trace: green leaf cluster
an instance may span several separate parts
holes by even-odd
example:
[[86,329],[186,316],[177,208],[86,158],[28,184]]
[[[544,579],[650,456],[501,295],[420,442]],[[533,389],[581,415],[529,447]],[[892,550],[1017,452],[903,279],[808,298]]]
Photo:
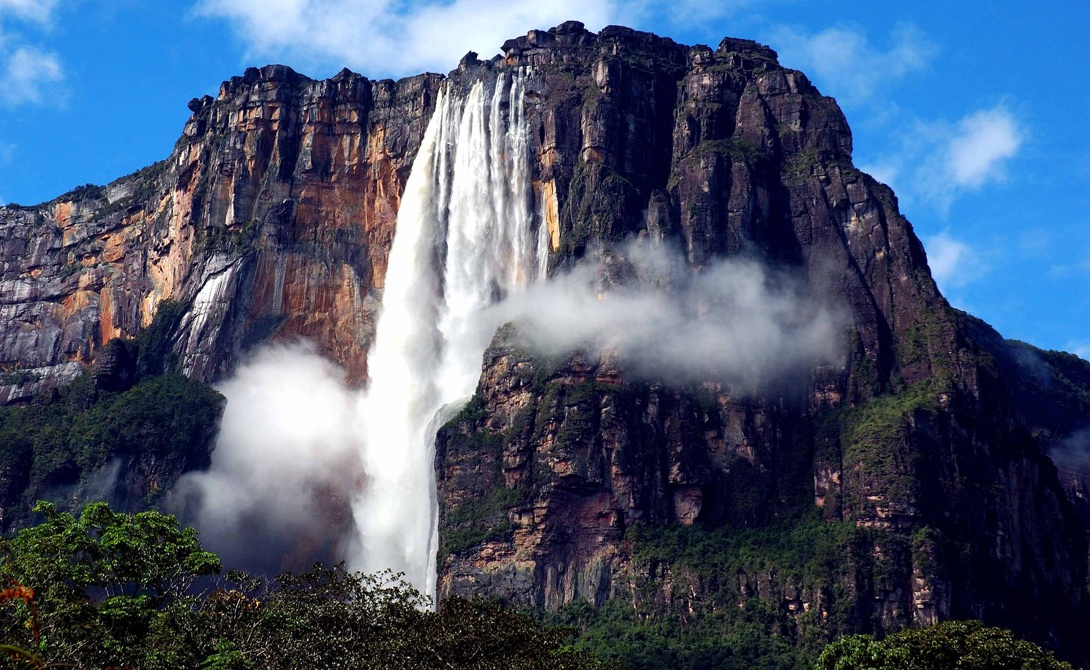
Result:
[[139,470],[147,485],[143,499],[130,501],[133,507],[143,508],[154,502],[181,472],[208,466],[213,438],[226,400],[209,386],[179,374],[172,339],[187,309],[186,304],[167,299],[159,304],[154,321],[132,340],[114,340],[106,344],[103,353],[117,360],[111,382],[105,383],[93,373],[85,373],[67,387],[35,399],[30,405],[0,407],[0,471],[4,485],[0,487],[0,509],[6,510],[2,526],[8,529],[27,523],[34,499],[74,500],[88,493],[110,497],[110,491],[92,491],[103,468],[116,460],[122,473]]
[[203,550],[194,529],[179,527],[175,518],[155,512],[128,515],[113,512],[103,503],[91,505],[77,518],[45,502],[37,506],[46,521],[0,543],[0,580],[33,588],[42,634],[36,640],[27,624],[32,614],[24,601],[0,603],[0,639],[49,663],[89,668],[122,667],[157,669],[229,670],[343,668],[526,670],[586,670],[605,667],[585,653],[565,645],[568,631],[552,628],[489,600],[455,598],[444,601],[438,613],[428,609],[429,600],[390,572],[368,575],[320,566],[303,575],[284,574],[271,581],[231,571],[221,580],[219,558]]
[[1052,653],[1030,642],[1018,639],[1008,630],[986,627],[978,621],[949,621],[925,628],[904,630],[880,640],[864,635],[846,637],[832,643],[824,650],[815,666],[815,670],[1072,670],[1072,665],[1056,660]]
[[130,463],[139,459],[164,476],[207,465],[210,444],[225,402],[224,398],[209,386],[180,375],[164,375],[145,379],[127,391],[115,393],[95,389],[89,376],[84,376],[49,401],[22,407],[0,407],[0,464],[9,479],[5,499],[0,504],[29,507],[34,498],[49,494],[53,486],[84,484],[114,458]]

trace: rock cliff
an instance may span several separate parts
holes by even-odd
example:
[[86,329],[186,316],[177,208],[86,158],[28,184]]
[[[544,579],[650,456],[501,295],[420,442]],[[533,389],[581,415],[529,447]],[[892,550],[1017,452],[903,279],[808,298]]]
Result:
[[[1030,379],[1011,347],[948,305],[932,281],[924,252],[890,189],[852,167],[850,130],[835,101],[821,95],[801,73],[779,66],[774,52],[752,42],[727,39],[716,49],[686,46],[620,28],[594,34],[569,25],[507,42],[501,67],[532,66],[542,91],[532,113],[538,124],[541,196],[558,265],[629,236],[675,240],[697,271],[716,257],[753,254],[801,276],[811,292],[847,306],[851,316],[843,368],[814,368],[808,378],[771,392],[732,387],[711,379],[682,389],[629,375],[622,362],[583,352],[562,361],[536,356],[513,328],[500,332],[486,356],[475,401],[441,431],[438,450],[442,593],[491,593],[527,605],[556,609],[581,600],[601,606],[617,600],[681,619],[758,595],[787,615],[795,635],[812,635],[812,629],[882,631],[949,618],[983,618],[1055,644],[1078,645],[1075,621],[1085,621],[1086,531],[1046,453],[1048,440],[1068,435],[1087,419],[1084,406],[1033,393],[1061,377],[1042,363]],[[713,569],[657,550],[645,529],[691,525],[713,535],[727,529],[804,525],[815,506],[830,524],[847,523],[867,532],[842,538],[842,573],[798,572],[775,561]],[[1076,396],[1085,400],[1087,363],[1069,356],[1062,364]],[[1087,490],[1065,475],[1075,499]]]
[[[0,208],[0,364],[7,370],[0,400],[15,403],[71,378],[114,337],[133,337],[167,297],[188,306],[171,342],[186,374],[206,382],[223,376],[248,349],[271,340],[307,336],[362,381],[400,195],[442,82],[458,88],[513,68],[527,69],[535,205],[549,234],[553,273],[597,249],[635,238],[678,245],[694,272],[726,256],[744,254],[793,273],[810,292],[843,306],[849,316],[843,366],[815,368],[799,379],[760,392],[710,379],[682,386],[634,376],[619,361],[586,351],[552,359],[535,354],[513,326],[500,330],[487,354],[476,398],[439,433],[436,464],[441,528],[440,595],[478,593],[550,609],[623,600],[671,617],[694,617],[759,596],[800,631],[883,631],[955,616],[1006,625],[1076,656],[1084,653],[1073,631],[1086,622],[1086,527],[1046,452],[1085,426],[1090,369],[1086,362],[1005,342],[985,325],[949,307],[930,276],[925,252],[889,188],[853,168],[851,130],[837,105],[760,43],[727,38],[713,50],[613,26],[594,34],[573,22],[506,42],[501,55],[486,61],[470,53],[447,78],[435,74],[377,83],[347,71],[318,82],[278,65],[252,70],[223,84],[217,97],[192,100],[193,114],[169,159],[103,187],[83,187],[40,206]],[[802,572],[771,559],[711,568],[670,553],[654,530],[688,528],[724,544],[735,530],[784,527],[802,533],[818,518],[839,565]],[[1077,503],[1090,480],[1068,464],[1063,478]]]
[[[223,83],[218,96],[190,101],[193,114],[169,159],[103,187],[84,186],[37,207],[0,207],[0,366],[32,370],[38,378],[71,373],[72,363],[89,364],[103,345],[114,337],[130,337],[149,324],[158,304],[168,297],[191,306],[174,341],[187,375],[210,381],[230,370],[240,352],[269,338],[303,336],[316,340],[358,380],[366,377],[366,351],[372,334],[399,197],[441,77],[425,75],[396,82],[373,82],[346,70],[328,81],[313,81],[282,66],[269,66]],[[20,390],[0,389],[0,397],[18,398]]]

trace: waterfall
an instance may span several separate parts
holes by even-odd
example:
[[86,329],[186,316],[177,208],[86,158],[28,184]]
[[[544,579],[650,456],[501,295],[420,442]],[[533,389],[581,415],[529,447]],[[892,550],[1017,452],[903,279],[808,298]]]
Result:
[[465,401],[473,394],[480,374],[482,356],[492,333],[476,319],[482,308],[544,276],[548,251],[532,206],[528,125],[525,108],[525,73],[500,74],[492,85],[478,80],[463,99],[448,84],[440,92],[403,195],[388,263],[382,308],[368,362],[370,383],[359,408],[362,459],[367,478],[364,492],[352,507],[362,546],[351,567],[371,571],[389,568],[404,572],[407,580],[429,596],[436,593],[437,508],[434,474],[434,442],[440,410]]

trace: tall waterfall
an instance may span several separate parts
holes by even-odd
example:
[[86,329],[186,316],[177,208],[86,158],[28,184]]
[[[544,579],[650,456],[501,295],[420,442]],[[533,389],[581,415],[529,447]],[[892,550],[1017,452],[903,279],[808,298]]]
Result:
[[525,107],[525,76],[521,71],[512,77],[501,73],[493,85],[477,81],[463,100],[449,85],[441,91],[403,194],[386,274],[383,307],[368,360],[370,383],[359,412],[366,485],[353,510],[363,547],[352,568],[374,571],[389,568],[404,572],[407,580],[429,595],[436,593],[437,508],[434,473],[434,442],[441,410],[469,399],[478,383],[483,353],[492,334],[474,317],[497,299],[545,276],[548,236],[540,219],[535,228],[530,181],[529,137]]

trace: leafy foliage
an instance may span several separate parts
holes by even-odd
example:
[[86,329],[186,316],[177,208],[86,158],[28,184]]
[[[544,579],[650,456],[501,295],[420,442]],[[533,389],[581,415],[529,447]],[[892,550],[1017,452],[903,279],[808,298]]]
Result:
[[[635,670],[662,668],[799,668],[811,665],[827,642],[838,633],[859,630],[863,623],[856,618],[855,595],[850,589],[852,572],[861,567],[872,568],[875,532],[850,523],[823,521],[816,512],[809,517],[762,528],[731,528],[705,529],[700,526],[634,527],[627,534],[635,571],[646,576],[629,585],[630,598],[608,601],[600,610],[581,603],[568,606],[548,621],[569,626],[579,631],[576,646]],[[759,581],[769,589],[788,588],[798,593],[823,591],[822,614],[815,609],[792,614],[767,600],[752,596]]]
[[511,525],[508,518],[508,508],[520,502],[522,492],[501,487],[492,488],[484,497],[465,500],[444,516],[444,530],[440,555],[463,552],[486,542],[506,537],[511,530]]
[[[195,588],[222,570],[218,558],[202,549],[194,530],[179,527],[175,518],[152,511],[130,516],[113,512],[104,503],[90,505],[78,519],[45,502],[37,506],[46,521],[0,543],[0,580],[31,586],[33,598],[0,604],[0,639],[13,644],[12,668],[38,658],[29,668],[62,663],[89,668],[115,667],[221,670],[330,668],[580,670],[604,667],[585,653],[563,645],[569,632],[544,626],[532,619],[486,600],[454,598],[445,602],[438,613],[426,609],[427,599],[391,574],[365,575],[319,566],[305,575],[284,574],[272,582],[233,572],[198,594]],[[27,625],[35,603],[41,615],[41,636],[35,635]]]
[[208,465],[212,441],[226,400],[208,385],[178,374],[178,361],[172,350],[172,338],[188,306],[170,299],[160,303],[154,321],[132,340],[113,340],[104,347],[103,355],[113,356],[117,365],[109,383],[87,372],[66,388],[57,390],[25,406],[0,407],[0,468],[6,485],[0,486],[0,507],[6,510],[2,523],[7,529],[26,522],[35,498],[61,500],[90,496],[111,498],[111,483],[103,473],[115,462],[122,477],[135,471],[144,482],[144,497],[129,501],[136,509],[148,506],[180,473]]
[[43,501],[34,509],[45,517],[45,522],[0,543],[0,577],[2,581],[31,586],[38,609],[41,635],[31,636],[25,623],[31,615],[29,602],[5,609],[0,624],[3,638],[46,659],[95,666],[139,663],[141,656],[137,641],[148,633],[153,616],[162,606],[183,597],[198,578],[219,572],[222,566],[214,555],[201,550],[195,530],[179,528],[174,518],[151,511],[132,516],[112,512],[103,502],[89,505],[78,519]]
[[1016,639],[1009,631],[997,628],[988,628],[975,621],[954,621],[920,629],[908,629],[879,640],[869,636],[850,636],[832,643],[824,650],[815,666],[815,670],[1070,670],[1073,666],[1055,659],[1053,654],[1032,643]]
[[577,629],[576,647],[590,652],[604,661],[615,662],[630,670],[701,670],[708,668],[727,670],[784,670],[807,667],[813,657],[795,645],[795,640],[789,635],[786,617],[765,601],[753,598],[699,618],[692,618],[640,612],[627,603],[612,599],[598,610],[586,603],[575,603],[550,616],[547,620]]
[[172,350],[172,339],[189,307],[188,304],[167,298],[159,303],[152,323],[138,333],[130,348],[134,346],[136,351],[137,369],[138,375],[142,377],[174,373],[178,372],[178,361]]
[[6,467],[9,480],[8,498],[0,503],[15,504],[86,482],[112,460],[152,462],[157,470],[165,473],[178,472],[206,465],[209,457],[208,449],[225,401],[221,395],[208,386],[179,374],[146,378],[128,391],[112,393],[93,388],[91,377],[84,376],[49,401],[28,406],[0,408],[0,467]]
[[770,527],[735,529],[729,527],[707,530],[698,525],[678,526],[636,527],[628,533],[633,549],[633,559],[644,564],[667,564],[688,569],[699,575],[726,575],[766,573],[772,571],[805,587],[829,583],[849,568],[844,553],[852,546],[869,543],[871,533],[850,522],[828,522],[815,515],[809,518]]

